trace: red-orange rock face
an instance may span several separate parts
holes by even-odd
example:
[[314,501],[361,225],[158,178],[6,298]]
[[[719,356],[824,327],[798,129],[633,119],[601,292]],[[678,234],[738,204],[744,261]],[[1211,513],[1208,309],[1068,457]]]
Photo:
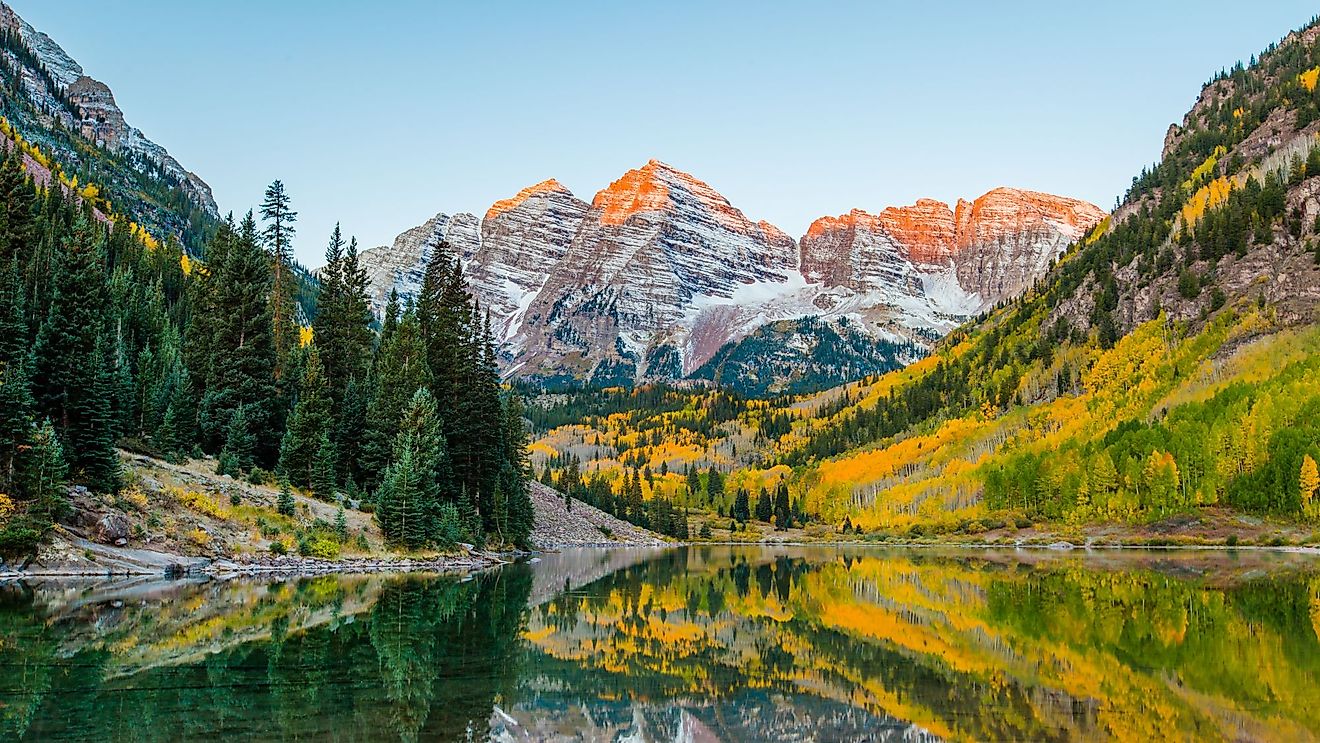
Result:
[[1084,201],[1017,189],[997,188],[970,202],[961,199],[954,210],[942,202],[924,198],[912,206],[887,208],[876,216],[856,209],[840,217],[825,217],[814,222],[801,242],[801,269],[808,280],[864,292],[880,289],[911,277],[912,273],[947,268],[955,269],[959,285],[989,305],[1019,292],[1040,275],[1062,250],[1106,216],[1101,209]]

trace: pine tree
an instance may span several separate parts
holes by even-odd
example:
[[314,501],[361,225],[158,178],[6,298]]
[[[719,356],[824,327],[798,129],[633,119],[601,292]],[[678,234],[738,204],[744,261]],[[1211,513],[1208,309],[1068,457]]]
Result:
[[434,542],[437,536],[441,499],[440,481],[445,469],[445,452],[441,426],[434,398],[423,386],[415,392],[402,415],[390,465],[385,472],[377,495],[376,518],[388,542],[410,549],[418,549]]
[[282,515],[292,517],[295,513],[295,499],[294,499],[291,486],[287,478],[281,478],[279,485],[279,492],[277,500],[277,512]]
[[775,502],[775,519],[776,527],[781,530],[787,529],[793,527],[793,522],[790,504],[789,492],[787,483],[781,480],[776,487]]
[[291,201],[281,181],[276,179],[266,190],[264,199],[260,207],[260,212],[265,224],[261,236],[270,254],[270,262],[272,269],[272,282],[269,297],[276,362],[276,377],[279,377],[297,343],[298,332],[295,323],[295,277],[292,270],[293,256],[292,240],[297,232],[293,226],[297,219],[297,213],[290,208]]
[[287,424],[281,444],[279,468],[295,485],[306,487],[311,486],[317,455],[324,439],[328,439],[333,423],[331,414],[332,402],[329,396],[317,344],[313,343],[308,350],[298,391],[297,402]]
[[739,522],[744,523],[750,519],[749,500],[749,496],[746,488],[739,488],[736,494],[732,513],[732,517]]
[[330,501],[334,500],[336,492],[336,478],[337,456],[335,444],[327,432],[323,432],[318,443],[317,451],[314,462],[310,485],[315,496],[323,500]]
[[759,490],[755,508],[755,517],[758,521],[769,522],[772,517],[774,512],[771,497],[764,487]]

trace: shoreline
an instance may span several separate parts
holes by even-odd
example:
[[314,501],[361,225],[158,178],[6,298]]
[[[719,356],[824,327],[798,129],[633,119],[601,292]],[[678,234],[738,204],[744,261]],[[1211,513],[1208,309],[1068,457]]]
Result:
[[246,562],[155,553],[164,562],[151,564],[65,564],[46,566],[35,565],[23,570],[6,567],[0,568],[0,583],[25,580],[74,579],[158,578],[171,580],[193,578],[228,579],[261,576],[295,576],[430,573],[470,574],[511,563],[516,554],[474,552],[464,555],[448,555],[433,557],[368,557],[333,560],[287,556],[256,562]]
[[528,553],[498,553],[474,551],[465,555],[448,555],[432,557],[365,557],[334,560],[286,556],[251,562],[154,553],[163,562],[147,565],[105,564],[35,566],[23,571],[8,567],[0,568],[0,583],[24,580],[146,578],[174,579],[203,578],[222,580],[251,577],[432,573],[467,575],[510,564],[518,557],[560,553],[568,551],[601,551],[690,547],[820,547],[874,549],[896,548],[903,549],[1011,550],[1037,553],[1146,552],[1252,552],[1320,556],[1320,547],[1296,545],[1154,545],[1131,543],[1074,544],[1066,542],[1044,543],[1015,543],[938,541],[922,542],[880,542],[849,540],[808,541],[700,541],[674,542],[663,545],[642,545],[614,543],[548,545]]

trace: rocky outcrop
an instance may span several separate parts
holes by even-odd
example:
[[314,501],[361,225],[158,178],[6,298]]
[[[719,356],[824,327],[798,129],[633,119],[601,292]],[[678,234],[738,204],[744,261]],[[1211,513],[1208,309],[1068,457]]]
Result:
[[[1016,189],[1001,188],[955,206],[928,199],[872,214],[859,210],[815,221],[799,243],[766,221],[752,221],[706,183],[654,159],[607,186],[587,205],[552,178],[493,205],[481,221],[469,214],[441,215],[397,237],[393,246],[363,253],[379,312],[392,286],[405,298],[417,295],[426,263],[444,241],[462,260],[475,297],[491,312],[500,337],[505,374],[606,385],[697,376],[753,380],[756,392],[796,389],[805,379],[827,384],[843,380],[821,375],[823,356],[838,370],[884,371],[916,358],[933,342],[968,317],[1024,291],[1068,245],[1105,216],[1101,210],[1083,201]],[[752,335],[769,326],[812,328],[813,337],[782,342],[774,350],[775,363],[756,370],[735,367],[767,356],[765,343]],[[853,338],[861,334],[887,349],[883,354],[842,343],[846,358],[824,352],[820,338]]]
[[578,500],[573,501],[571,507],[565,502],[562,494],[534,480],[528,487],[535,514],[534,525],[530,540],[537,549],[558,549],[576,547],[620,546],[643,547],[665,546],[669,543],[654,533],[617,518]]
[[23,81],[23,92],[41,120],[30,123],[39,129],[49,129],[54,123],[66,130],[80,134],[83,140],[96,147],[124,155],[133,167],[153,178],[163,177],[176,184],[194,206],[216,218],[218,211],[211,189],[201,178],[186,169],[162,147],[128,124],[109,87],[85,74],[83,68],[46,34],[36,30],[6,4],[0,2],[0,30],[16,35],[32,53],[39,65],[31,67],[10,50],[0,51],[6,58],[10,67],[19,71]]

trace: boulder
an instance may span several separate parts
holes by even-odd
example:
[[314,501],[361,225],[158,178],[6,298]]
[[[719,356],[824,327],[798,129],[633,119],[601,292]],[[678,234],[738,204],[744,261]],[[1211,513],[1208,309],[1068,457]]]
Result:
[[116,544],[119,540],[123,540],[123,544],[126,544],[131,531],[131,524],[127,518],[121,514],[115,513],[108,513],[98,519],[92,529],[92,538],[96,541],[103,544]]

